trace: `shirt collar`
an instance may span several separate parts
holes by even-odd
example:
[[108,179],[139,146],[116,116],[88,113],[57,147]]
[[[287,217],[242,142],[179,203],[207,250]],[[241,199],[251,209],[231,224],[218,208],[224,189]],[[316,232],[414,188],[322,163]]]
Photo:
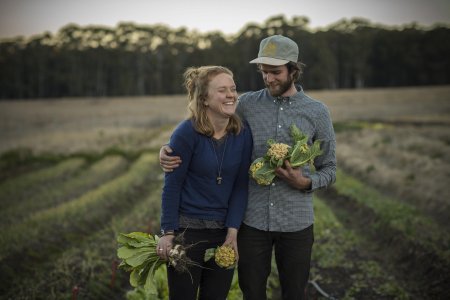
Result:
[[303,89],[301,85],[297,84],[295,86],[297,90],[297,93],[292,96],[284,97],[285,96],[280,96],[274,97],[275,99],[276,100],[280,102],[288,102],[293,101],[298,97],[295,97],[302,93],[303,93]]

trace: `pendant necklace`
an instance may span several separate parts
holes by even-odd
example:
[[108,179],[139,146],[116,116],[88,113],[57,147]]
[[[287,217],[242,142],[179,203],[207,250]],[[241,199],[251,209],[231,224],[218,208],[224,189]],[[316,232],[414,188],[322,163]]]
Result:
[[219,159],[217,155],[216,148],[213,141],[211,137],[210,140],[215,156],[217,163],[217,168],[218,166],[217,173],[216,181],[219,186],[222,182],[221,171],[222,173],[222,166],[224,158],[226,148],[227,144],[228,134],[226,134],[224,145],[224,147],[220,163],[219,165]]

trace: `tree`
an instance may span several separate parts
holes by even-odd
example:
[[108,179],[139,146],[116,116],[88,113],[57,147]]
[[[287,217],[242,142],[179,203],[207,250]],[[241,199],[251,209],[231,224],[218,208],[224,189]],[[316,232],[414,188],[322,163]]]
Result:
[[184,92],[182,85],[182,74],[187,67],[214,64],[227,66],[234,72],[239,92],[263,88],[264,84],[254,65],[249,63],[256,55],[261,40],[271,34],[282,34],[298,42],[300,51],[300,60],[306,64],[302,83],[306,88],[322,89],[441,84],[450,84],[450,27],[442,25],[426,29],[414,23],[401,27],[375,26],[365,19],[357,18],[349,20],[344,19],[314,33],[308,28],[309,18],[302,16],[295,16],[289,19],[282,15],[275,15],[261,24],[247,23],[236,35],[226,36],[219,31],[202,34],[182,27],[175,29],[162,25],[147,26],[127,22],[118,24],[115,28],[69,24],[60,29],[56,34],[45,33],[27,38],[22,37],[0,41],[0,99],[75,96],[109,96],[171,94]]

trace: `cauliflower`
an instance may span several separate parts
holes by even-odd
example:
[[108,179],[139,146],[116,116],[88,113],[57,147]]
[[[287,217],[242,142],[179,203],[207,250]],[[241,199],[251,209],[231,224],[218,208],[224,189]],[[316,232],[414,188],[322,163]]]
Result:
[[216,248],[212,248],[205,251],[204,261],[207,261],[214,257],[216,264],[221,267],[230,269],[235,267],[236,263],[236,254],[232,247],[227,245],[223,246],[221,246]]
[[316,157],[322,154],[320,147],[320,141],[316,140],[310,147],[308,144],[308,136],[302,133],[294,123],[290,128],[292,138],[294,142],[292,146],[282,143],[277,142],[272,139],[267,141],[269,147],[265,156],[257,158],[251,165],[249,171],[250,176],[260,185],[270,185],[275,177],[275,169],[284,165],[285,160],[288,160],[293,168],[301,167],[308,163],[312,163]]
[[267,155],[274,159],[279,160],[285,158],[288,154],[290,146],[286,144],[282,143],[274,143],[272,144],[271,144],[267,152]]
[[215,254],[215,261],[220,267],[227,268],[232,266],[235,264],[236,256],[234,250],[229,246],[221,246],[216,249]]

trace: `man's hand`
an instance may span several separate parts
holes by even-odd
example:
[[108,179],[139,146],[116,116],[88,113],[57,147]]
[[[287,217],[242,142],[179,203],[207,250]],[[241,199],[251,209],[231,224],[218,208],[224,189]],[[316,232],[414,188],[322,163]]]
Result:
[[276,175],[283,180],[293,187],[300,190],[307,190],[311,189],[311,179],[307,177],[303,176],[301,168],[292,168],[289,162],[286,159],[285,164],[285,168],[278,167],[275,171]]
[[181,164],[181,158],[178,156],[170,156],[168,155],[174,151],[167,145],[165,145],[161,147],[159,154],[159,159],[160,165],[164,172],[171,172]]

